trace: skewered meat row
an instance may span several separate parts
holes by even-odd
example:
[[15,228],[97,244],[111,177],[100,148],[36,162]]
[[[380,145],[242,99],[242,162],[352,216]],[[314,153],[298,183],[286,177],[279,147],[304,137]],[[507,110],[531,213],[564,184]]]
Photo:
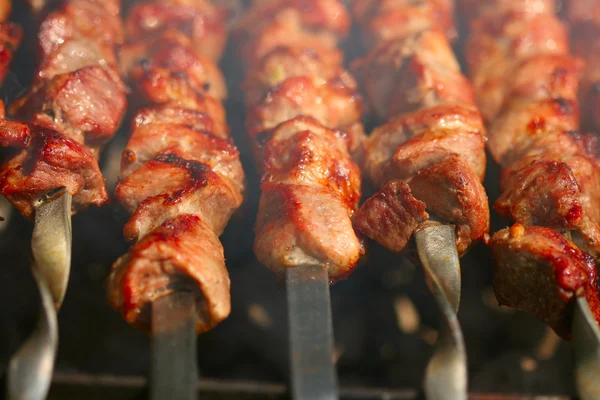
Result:
[[112,137],[118,128],[126,107],[126,89],[118,74],[114,49],[123,39],[119,0],[65,0],[60,7],[43,19],[38,32],[40,60],[38,69],[31,88],[24,96],[13,103],[9,110],[11,116],[28,122],[28,126],[4,121],[0,142],[11,147],[3,151],[5,157],[0,170],[0,190],[19,210],[25,216],[31,218],[39,199],[53,189],[66,187],[73,197],[73,212],[91,205],[101,205],[107,201],[107,192],[96,160],[102,145]]
[[0,0],[0,84],[3,82],[8,72],[15,53],[22,40],[22,30],[20,26],[12,22],[8,21],[12,7],[11,0]]
[[581,82],[580,95],[583,128],[588,129],[600,130],[600,0],[570,0],[567,4],[567,16],[571,26],[571,35],[574,54],[583,59],[586,63]]
[[495,293],[500,303],[534,313],[566,339],[570,336],[572,310],[570,298],[585,295],[595,315],[600,318],[594,262],[600,254],[600,172],[591,137],[579,132],[579,117],[577,97],[578,84],[582,62],[569,54],[566,29],[555,16],[555,3],[545,0],[529,1],[527,8],[521,9],[522,1],[485,1],[481,6],[469,1],[463,5],[476,15],[470,23],[471,32],[467,47],[467,62],[474,80],[478,98],[490,122],[488,147],[493,157],[502,167],[501,188],[503,192],[493,206],[499,214],[516,222],[514,226],[495,233],[489,243],[496,260],[494,283]]
[[489,212],[486,193],[481,183],[485,174],[484,129],[483,120],[475,105],[473,92],[469,82],[462,74],[449,42],[455,36],[452,2],[443,0],[415,2],[357,0],[353,7],[355,17],[364,30],[365,43],[372,50],[355,64],[358,78],[371,110],[384,124],[374,130],[365,143],[364,171],[380,191],[364,203],[355,220],[355,226],[367,236],[393,251],[398,252],[404,249],[415,230],[431,219],[455,225],[457,234],[457,248],[460,254],[464,253],[472,243],[484,237],[489,230]]
[[364,250],[352,227],[351,218],[357,208],[361,193],[360,173],[350,154],[360,157],[363,129],[360,123],[362,104],[354,79],[342,66],[343,56],[336,45],[349,31],[349,16],[339,0],[271,0],[254,2],[236,26],[236,37],[244,63],[249,71],[245,85],[248,111],[247,130],[251,137],[258,165],[262,172],[261,190],[254,250],[260,262],[282,276],[287,268],[309,264],[327,267],[330,280],[335,281],[351,272]]
[[116,189],[116,197],[132,215],[124,229],[125,238],[135,243],[129,251],[114,263],[108,282],[108,302],[130,323],[146,331],[151,327],[150,306],[153,301],[174,291],[182,290],[194,293],[197,297],[196,331],[201,332],[211,329],[230,314],[230,283],[224,259],[223,248],[218,238],[231,216],[243,202],[244,176],[237,149],[232,143],[221,102],[227,95],[223,76],[215,64],[225,45],[225,12],[209,1],[159,0],[153,2],[142,2],[135,5],[126,19],[127,43],[121,50],[121,68],[130,78],[144,107],[138,111],[131,124],[132,134],[123,153],[120,180]]

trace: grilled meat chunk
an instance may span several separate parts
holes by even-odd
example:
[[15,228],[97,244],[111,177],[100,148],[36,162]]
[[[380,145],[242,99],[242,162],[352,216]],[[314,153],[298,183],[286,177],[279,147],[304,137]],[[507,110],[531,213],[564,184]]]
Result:
[[373,112],[381,119],[389,119],[401,113],[409,112],[442,104],[474,104],[474,97],[471,87],[466,78],[460,72],[460,67],[443,32],[433,29],[425,31],[420,31],[392,40],[382,42],[361,59],[357,60],[354,64],[363,91]]
[[355,266],[362,252],[361,244],[354,233],[349,215],[351,211],[345,201],[336,193],[326,188],[290,184],[266,183],[261,185],[262,194],[260,199],[257,222],[255,227],[256,237],[254,250],[260,262],[281,276],[285,273],[284,269],[309,264],[326,266],[331,281],[336,281],[348,275]]
[[489,231],[490,219],[487,196],[478,177],[474,173],[473,169],[458,156],[452,156],[420,171],[408,182],[415,197],[425,203],[428,213],[438,219],[456,226],[456,244],[459,255],[464,254],[473,243],[484,238]]
[[596,319],[600,321],[600,303],[597,290],[597,275],[594,259],[555,231],[549,228],[531,226],[527,227],[517,224],[509,228],[502,230],[494,234],[489,244],[496,261],[494,276],[494,289],[498,300],[501,304],[532,313],[552,327],[563,338],[570,339],[573,312],[572,301],[575,296],[585,296]]
[[495,120],[508,95],[505,91],[513,86],[515,71],[519,70],[519,64],[524,60],[534,55],[547,54],[566,54],[568,50],[568,39],[566,29],[553,14],[534,14],[510,13],[503,14],[494,13],[471,22],[471,31],[477,33],[470,35],[466,45],[467,49],[467,62],[476,95],[477,102],[484,117],[489,121]]
[[212,229],[198,216],[184,214],[167,221],[132,247],[130,251],[115,263],[109,277],[107,290],[110,304],[121,313],[127,322],[147,331],[151,325],[151,303],[157,299],[176,291],[190,291],[196,295],[196,332],[203,332],[209,330],[227,317],[230,312],[230,302],[229,298],[230,280],[226,269],[222,246]]
[[358,231],[392,251],[399,252],[403,250],[419,225],[428,219],[429,215],[426,211],[426,204],[414,197],[408,185],[402,181],[392,180],[381,190],[375,195],[370,198],[361,206],[354,219],[354,225]]
[[39,125],[54,129],[84,144],[98,154],[101,146],[105,144],[114,134],[119,126],[126,108],[126,98],[121,81],[116,81],[103,67],[91,66],[78,69],[72,72],[57,75],[49,80],[45,80],[33,91],[15,102],[11,107],[11,113],[17,118],[34,121]]
[[[29,126],[30,141],[26,148],[18,150],[2,163],[0,169],[0,193],[6,197],[26,218],[33,218],[36,207],[42,197],[58,188],[65,187],[73,197],[73,211],[75,212],[85,208],[92,204],[98,206],[104,203],[108,197],[104,185],[104,181],[94,155],[85,147],[78,142],[52,130],[33,125]],[[3,131],[0,135],[5,136]],[[23,130],[22,125],[19,130]]]

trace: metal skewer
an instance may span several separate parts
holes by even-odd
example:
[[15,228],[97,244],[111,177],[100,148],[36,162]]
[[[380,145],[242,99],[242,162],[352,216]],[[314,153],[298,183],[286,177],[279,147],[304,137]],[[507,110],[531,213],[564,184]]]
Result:
[[427,278],[429,287],[441,311],[441,320],[440,331],[435,352],[428,364],[425,374],[424,385],[425,393],[428,400],[467,400],[467,361],[463,335],[456,314],[459,306],[461,291],[461,279],[459,258],[456,249],[454,228],[447,225],[440,225],[421,229],[415,233],[418,254]]
[[572,328],[573,334],[573,339],[575,363],[575,377],[576,387],[579,397],[584,400],[600,399],[600,330],[596,321],[590,310],[589,306],[585,297],[576,297]]
[[338,399],[333,347],[334,343],[328,272],[324,266],[305,265],[286,268],[286,277],[290,347],[290,364],[292,379],[292,392],[294,400]]
[[33,273],[40,292],[41,308],[37,325],[33,333],[10,360],[8,371],[8,400],[40,400],[45,399],[51,382],[58,341],[57,311],[63,300],[66,290],[70,271],[72,238],[71,229],[71,208],[72,196],[62,188],[44,197],[36,208],[35,223],[32,239],[33,265]]
[[197,398],[197,381],[196,346],[195,317],[196,310],[194,293],[189,292],[174,292],[157,300],[152,303],[152,367],[150,377],[151,400],[191,400]]

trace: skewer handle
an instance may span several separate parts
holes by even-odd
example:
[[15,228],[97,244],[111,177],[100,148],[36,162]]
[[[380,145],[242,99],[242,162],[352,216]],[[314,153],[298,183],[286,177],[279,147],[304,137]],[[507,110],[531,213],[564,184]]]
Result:
[[575,362],[575,378],[577,391],[580,398],[584,400],[600,399],[600,330],[597,323],[590,310],[588,303],[584,297],[577,297],[576,299],[573,320],[573,338]]
[[441,311],[440,333],[435,352],[430,360],[426,370],[424,386],[427,400],[467,400],[467,360],[463,336],[456,313],[459,307],[461,288],[460,264],[456,249],[454,227],[445,225],[423,228],[415,234],[418,253],[426,275],[430,289]]
[[330,400],[338,398],[335,366],[333,356],[333,344],[334,346],[331,306],[328,275],[327,269],[322,266],[306,265],[286,268],[286,277],[290,349],[290,363],[292,378],[292,394],[294,400]]
[[158,299],[152,303],[152,366],[150,378],[151,400],[191,400],[197,398],[197,378],[195,316],[196,307],[194,294],[189,292],[175,292]]

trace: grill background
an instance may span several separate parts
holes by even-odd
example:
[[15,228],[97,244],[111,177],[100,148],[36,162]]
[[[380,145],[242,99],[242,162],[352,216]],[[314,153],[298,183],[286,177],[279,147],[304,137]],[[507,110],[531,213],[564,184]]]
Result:
[[[243,75],[231,48],[222,63],[231,90],[227,105],[228,119],[248,177],[247,200],[239,213],[232,220],[222,238],[232,282],[232,314],[223,324],[198,338],[198,359],[201,376],[212,379],[245,380],[257,383],[282,383],[287,381],[287,318],[284,286],[271,272],[257,263],[252,251],[254,221],[258,202],[258,183],[244,128],[243,96],[238,87]],[[434,347],[420,334],[405,334],[398,327],[393,301],[400,296],[410,297],[420,315],[421,326],[430,332],[437,327],[437,308],[426,287],[421,270],[378,247],[371,246],[368,256],[348,279],[333,286],[331,290],[336,346],[341,351],[337,366],[341,386],[382,387],[412,389],[420,387],[423,371]],[[73,263],[68,292],[59,316],[60,340],[57,369],[59,373],[74,373],[112,375],[147,375],[150,360],[148,336],[130,327],[106,304],[104,280],[112,262],[128,249],[120,231],[128,215],[115,203],[100,209],[90,209],[73,217]],[[473,392],[568,394],[574,393],[571,368],[572,360],[568,343],[561,342],[553,356],[547,360],[536,359],[536,350],[547,331],[544,325],[528,315],[494,307],[490,300],[492,263],[485,246],[479,244],[462,259],[463,293],[459,316],[468,350],[470,387]],[[38,296],[29,268],[31,224],[15,214],[0,236],[0,372],[4,372],[8,360],[31,331],[36,319]],[[16,97],[31,80],[35,63],[35,23],[21,0],[14,0],[13,20],[25,27],[25,39],[0,94],[7,103]],[[268,314],[272,325],[265,328],[255,323],[249,315],[250,304],[260,305]],[[486,185],[490,199],[497,198],[498,167],[489,164]],[[361,52],[356,32],[345,44],[348,60]],[[121,146],[128,130],[123,129],[111,146]],[[508,224],[493,214],[493,231]],[[278,386],[260,386],[265,393],[283,390]],[[55,387],[58,392],[74,382],[64,381]],[[138,392],[140,382],[135,380],[130,393]],[[256,386],[241,386],[239,391],[250,392]],[[131,119],[128,115],[123,124],[126,129]],[[403,398],[412,398],[412,392],[406,392]],[[530,357],[535,363],[522,362]],[[454,48],[463,48],[460,41]]]

